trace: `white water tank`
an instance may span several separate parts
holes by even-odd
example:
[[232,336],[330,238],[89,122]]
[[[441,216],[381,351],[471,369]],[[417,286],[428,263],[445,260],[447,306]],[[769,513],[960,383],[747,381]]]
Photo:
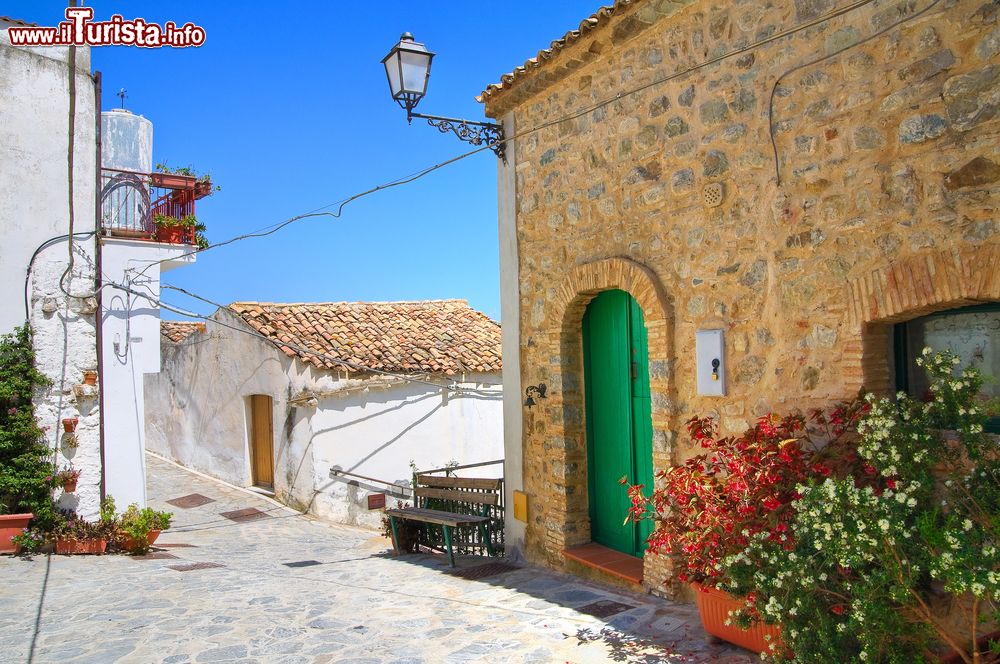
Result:
[[153,126],[151,122],[140,115],[136,115],[125,109],[114,109],[102,112],[102,168],[150,173],[152,169]]
[[152,169],[152,123],[144,117],[136,115],[125,109],[114,109],[102,112],[102,159],[101,196],[102,202],[101,225],[107,232],[144,234],[152,232],[151,208],[152,202],[148,175]]

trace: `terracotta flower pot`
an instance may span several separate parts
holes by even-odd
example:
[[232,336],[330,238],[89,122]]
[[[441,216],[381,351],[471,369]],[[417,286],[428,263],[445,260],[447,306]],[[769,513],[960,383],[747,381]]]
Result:
[[98,375],[96,371],[85,371],[83,375],[84,385],[96,385]]
[[156,235],[156,241],[171,244],[193,244],[193,229],[188,227],[172,226],[162,226],[157,228]]
[[69,539],[56,539],[56,553],[64,555],[94,554],[99,555],[104,553],[108,542],[104,539],[77,540]]
[[[692,586],[704,629],[708,634],[757,653],[771,652],[770,645],[775,643],[775,650],[782,648],[780,627],[759,623],[745,630],[734,623],[726,625],[730,611],[737,611],[745,606],[743,601],[723,591],[693,583]],[[764,636],[770,636],[769,640]]]
[[62,419],[63,426],[66,433],[73,433],[77,426],[79,420],[75,417],[71,418],[66,418]]
[[10,541],[12,537],[22,534],[25,528],[27,528],[30,521],[33,517],[33,513],[20,513],[18,514],[0,515],[0,553],[16,553],[19,547]]
[[73,479],[69,479],[64,482],[63,488],[65,493],[71,493],[76,491],[78,482],[78,477]]
[[[122,541],[122,547],[125,551],[132,552],[138,551],[140,549],[139,542],[130,536],[126,535]],[[146,539],[148,546],[152,546],[157,539],[161,532],[161,530],[151,530],[147,535]]]

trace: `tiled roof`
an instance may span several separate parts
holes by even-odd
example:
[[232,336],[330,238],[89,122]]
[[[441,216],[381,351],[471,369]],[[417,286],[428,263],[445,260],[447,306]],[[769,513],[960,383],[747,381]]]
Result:
[[613,5],[600,7],[596,12],[581,22],[578,29],[568,31],[559,39],[552,41],[549,48],[540,50],[536,56],[527,60],[523,65],[517,67],[511,72],[501,75],[499,83],[487,85],[485,90],[476,98],[481,104],[489,101],[491,97],[513,86],[515,82],[531,73],[559,54],[562,50],[601,25],[606,24],[615,13],[637,1],[635,0],[615,0]]
[[196,332],[204,332],[206,328],[205,323],[178,321],[161,320],[161,335],[167,338],[174,343],[179,343],[183,341],[192,334]]
[[[501,370],[501,343],[500,326],[484,314],[472,309],[464,299],[410,302],[300,303],[296,304],[237,302],[229,307],[252,328],[267,337],[287,355],[297,357],[318,367],[358,372],[367,369],[404,373],[427,372],[451,375],[464,372],[492,372]],[[292,349],[288,343],[308,350]]]
[[13,24],[17,26],[30,27],[36,27],[39,25],[36,23],[32,23],[26,22],[22,20],[11,17],[5,16],[0,16],[0,23],[9,23]]
[[[487,105],[486,112],[489,117],[499,117],[524,100],[605,53],[608,46],[624,43],[639,34],[662,18],[674,14],[697,0],[614,0],[613,4],[601,7],[593,14],[580,23],[578,29],[570,31],[511,72],[502,75],[499,83],[488,85],[476,100]],[[583,47],[566,52],[578,42],[583,42]]]

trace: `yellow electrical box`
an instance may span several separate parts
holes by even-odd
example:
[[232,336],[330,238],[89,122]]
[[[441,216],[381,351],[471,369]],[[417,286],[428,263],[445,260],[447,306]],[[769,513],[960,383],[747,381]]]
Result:
[[526,493],[522,491],[516,490],[513,493],[513,515],[516,520],[523,522],[528,522],[528,497]]

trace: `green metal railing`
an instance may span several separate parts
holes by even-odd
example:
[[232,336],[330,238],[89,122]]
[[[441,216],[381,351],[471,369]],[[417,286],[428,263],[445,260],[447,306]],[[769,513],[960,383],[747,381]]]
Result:
[[[486,505],[470,502],[421,497],[416,499],[416,506],[455,513],[489,517],[490,521],[485,529],[495,556],[502,556],[504,548],[504,499],[503,480],[501,476],[497,491],[489,490],[461,489],[477,493],[498,494],[497,505]],[[490,555],[479,528],[453,528],[452,543],[455,553],[459,555]],[[419,544],[423,546],[442,551],[446,550],[443,527],[432,524],[422,524]],[[458,477],[455,471],[503,464],[503,459],[492,461],[419,471],[413,475],[413,486],[417,487],[417,476],[422,475],[440,474],[447,477]]]

